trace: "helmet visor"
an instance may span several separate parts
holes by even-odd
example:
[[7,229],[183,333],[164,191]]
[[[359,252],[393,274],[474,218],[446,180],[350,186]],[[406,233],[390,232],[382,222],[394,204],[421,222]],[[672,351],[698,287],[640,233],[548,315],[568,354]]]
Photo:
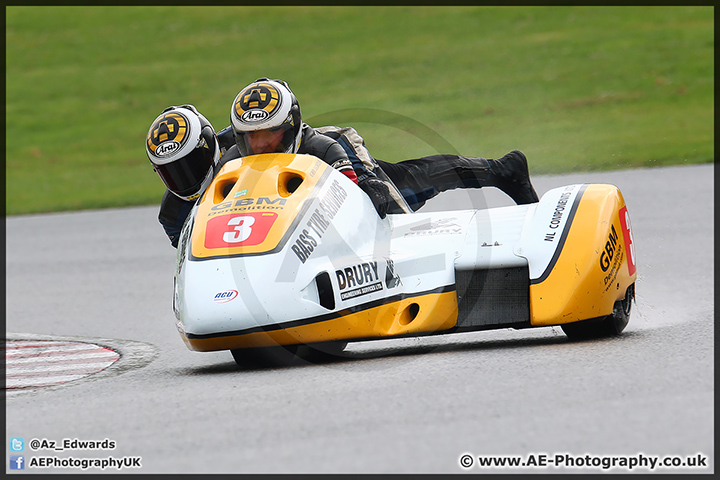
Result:
[[290,122],[287,122],[276,128],[246,132],[240,132],[236,134],[236,142],[242,156],[255,155],[255,154],[291,152],[294,146],[295,136],[295,130]]
[[198,193],[201,186],[208,173],[213,167],[213,152],[211,148],[208,148],[207,144],[203,144],[203,146],[193,149],[189,154],[182,158],[167,164],[161,165],[155,165],[155,169],[168,189],[181,196],[186,197]]

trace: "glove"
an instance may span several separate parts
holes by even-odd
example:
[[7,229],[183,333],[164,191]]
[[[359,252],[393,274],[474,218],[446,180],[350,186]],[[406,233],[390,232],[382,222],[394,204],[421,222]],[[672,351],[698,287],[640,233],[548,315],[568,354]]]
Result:
[[379,216],[382,220],[386,217],[389,207],[388,201],[390,197],[390,192],[388,186],[382,181],[375,177],[370,177],[360,180],[359,185],[362,190],[367,194],[374,205]]
[[350,161],[346,158],[342,158],[331,165],[331,167],[339,171],[345,175],[356,184],[358,184],[358,179]]

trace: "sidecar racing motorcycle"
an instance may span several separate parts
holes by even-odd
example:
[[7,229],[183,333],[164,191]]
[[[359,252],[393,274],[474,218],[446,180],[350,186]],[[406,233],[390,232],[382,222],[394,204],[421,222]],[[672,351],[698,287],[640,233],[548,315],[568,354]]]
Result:
[[348,342],[493,329],[560,326],[571,339],[618,335],[628,323],[637,275],[633,237],[627,208],[619,188],[605,184],[573,184],[549,190],[538,203],[477,210],[458,210],[439,212],[413,212],[398,203],[394,211],[381,220],[368,196],[348,178],[313,156],[294,154],[264,154],[228,161],[192,209],[182,231],[178,247],[173,304],[177,328],[188,348],[197,351],[230,350],[239,364],[249,353],[274,348],[292,349],[301,346],[328,347],[328,351],[341,352]]

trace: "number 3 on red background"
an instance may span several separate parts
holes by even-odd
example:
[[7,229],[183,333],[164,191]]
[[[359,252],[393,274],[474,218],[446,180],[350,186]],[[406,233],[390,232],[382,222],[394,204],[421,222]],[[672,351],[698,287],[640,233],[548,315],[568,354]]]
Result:
[[224,215],[210,219],[207,223],[205,239],[205,248],[226,248],[238,246],[252,246],[260,244],[266,239],[270,229],[277,217],[277,213],[271,212],[254,212],[247,213]]

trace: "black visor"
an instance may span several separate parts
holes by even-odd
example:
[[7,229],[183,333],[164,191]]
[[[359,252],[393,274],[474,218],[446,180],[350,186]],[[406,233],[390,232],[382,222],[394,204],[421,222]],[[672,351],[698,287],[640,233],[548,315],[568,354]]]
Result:
[[189,154],[182,158],[167,164],[161,165],[155,165],[156,170],[168,189],[183,197],[188,197],[198,192],[209,171],[213,168],[214,148],[214,142],[209,144],[205,144],[192,150]]

